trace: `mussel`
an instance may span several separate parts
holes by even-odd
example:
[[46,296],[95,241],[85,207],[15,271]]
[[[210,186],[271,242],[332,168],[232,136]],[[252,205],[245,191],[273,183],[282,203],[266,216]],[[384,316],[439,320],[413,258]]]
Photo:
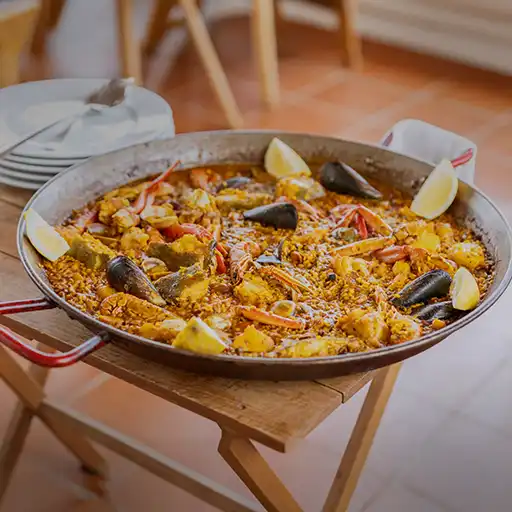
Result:
[[149,244],[147,254],[151,257],[157,258],[163,261],[170,271],[177,271],[182,267],[188,267],[198,263],[203,263],[210,253],[208,245],[200,241],[193,235],[187,234],[171,243],[155,242]]
[[283,202],[281,203],[276,203],[260,206],[244,212],[244,219],[254,221],[266,226],[272,226],[279,229],[296,229],[298,221],[298,215],[296,207],[292,204]]
[[445,297],[448,293],[452,280],[449,274],[445,270],[437,269],[428,272],[422,275],[410,283],[401,290],[397,296],[390,301],[395,306],[403,308],[407,308],[416,304],[425,303],[429,300],[436,297]]
[[430,322],[436,319],[441,320],[448,320],[452,318],[459,313],[453,308],[451,301],[444,301],[424,305],[414,310],[412,313],[418,319]]
[[202,299],[208,291],[209,284],[210,280],[200,264],[196,264],[192,266],[178,271],[158,279],[155,283],[156,288],[163,298],[169,303],[185,301],[195,302]]
[[131,260],[125,256],[121,255],[113,258],[108,262],[106,270],[107,278],[110,285],[117,291],[127,293],[148,301],[153,304],[159,306],[165,306],[166,302],[160,295],[151,282],[141,269]]
[[252,182],[251,178],[246,177],[242,176],[235,176],[228,179],[221,183],[217,190],[217,192],[224,189],[241,189],[243,188]]
[[264,265],[280,265],[284,263],[278,258],[276,254],[262,254],[255,260],[257,264]]
[[325,163],[321,168],[319,172],[320,182],[327,190],[341,194],[346,194],[354,196],[372,199],[380,199],[384,196],[356,171],[345,163],[339,161]]

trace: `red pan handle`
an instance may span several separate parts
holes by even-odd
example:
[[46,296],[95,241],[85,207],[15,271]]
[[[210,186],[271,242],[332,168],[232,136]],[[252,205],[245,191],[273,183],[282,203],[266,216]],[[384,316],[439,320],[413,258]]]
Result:
[[[109,337],[107,333],[101,333],[89,339],[80,345],[65,353],[53,353],[49,354],[36,349],[25,343],[24,339],[6,327],[0,326],[0,343],[9,348],[22,357],[37,365],[53,368],[64,367],[72,365],[103,346],[109,341]],[[54,308],[56,305],[44,298],[0,302],[0,315],[5,314],[11,314],[41,310]]]

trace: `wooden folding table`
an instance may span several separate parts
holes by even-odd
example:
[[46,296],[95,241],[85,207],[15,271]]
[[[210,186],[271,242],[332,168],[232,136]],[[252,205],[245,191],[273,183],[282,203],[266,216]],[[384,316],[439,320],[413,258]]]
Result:
[[[299,382],[256,382],[217,378],[181,372],[147,361],[111,344],[84,361],[105,372],[217,423],[223,434],[217,450],[266,510],[277,512],[293,512],[303,510],[255,447],[254,441],[280,452],[287,452],[370,381],[371,385],[324,505],[324,512],[340,512],[346,510],[356,486],[398,372],[399,365],[368,373],[326,380]],[[37,416],[81,462],[88,486],[98,493],[102,492],[104,480],[108,477],[104,460],[92,444],[100,444],[219,509],[229,511],[252,511],[260,509],[256,504],[133,439],[55,401],[45,395],[44,386],[47,370],[32,366],[26,373],[8,350],[0,346],[0,377],[21,400],[12,418],[0,451],[0,507],[33,417]],[[0,185],[0,301],[37,296],[36,288],[25,274],[17,255],[15,240],[16,225],[22,208],[29,195]],[[0,317],[0,327],[6,327],[50,350],[69,350],[91,335],[79,322],[71,321],[63,311],[51,310],[27,314]]]

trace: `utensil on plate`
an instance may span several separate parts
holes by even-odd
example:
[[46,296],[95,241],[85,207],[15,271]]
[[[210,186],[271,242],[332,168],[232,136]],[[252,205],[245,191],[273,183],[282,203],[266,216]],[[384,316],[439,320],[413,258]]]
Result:
[[[84,107],[77,112],[75,112],[34,130],[16,141],[5,146],[0,146],[0,157],[6,155],[24,143],[54,126],[65,121],[70,121],[84,114],[89,111],[95,111],[100,112],[104,109],[118,105],[124,101],[125,97],[126,87],[134,83],[134,78],[122,79],[117,78],[109,81],[107,84],[94,91],[84,99]],[[70,125],[69,125],[60,135],[61,140],[65,135]]]

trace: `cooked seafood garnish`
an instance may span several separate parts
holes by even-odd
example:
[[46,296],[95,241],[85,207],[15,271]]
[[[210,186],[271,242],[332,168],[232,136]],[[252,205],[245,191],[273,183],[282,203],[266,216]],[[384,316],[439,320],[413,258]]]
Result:
[[221,183],[216,192],[226,189],[241,189],[252,183],[253,179],[243,176],[236,176],[227,179]]
[[306,325],[305,319],[297,318],[287,318],[265,311],[264,311],[252,306],[239,306],[238,309],[243,316],[251,320],[266,324],[292,329],[304,329]]
[[159,279],[155,282],[155,287],[163,298],[169,303],[179,302],[182,303],[191,303],[202,299],[208,292],[210,280],[206,273],[198,263],[190,267],[182,269]]
[[208,245],[198,240],[195,236],[187,234],[171,243],[153,243],[149,244],[147,253],[150,257],[154,257],[162,260],[171,271],[177,271],[183,267],[190,267],[196,263],[200,263],[201,267],[208,254]]
[[279,229],[296,229],[298,221],[298,216],[296,207],[290,203],[276,203],[268,205],[260,206],[244,212],[244,218],[247,220],[255,221],[265,226],[272,226]]
[[141,269],[131,260],[125,256],[117,256],[108,262],[106,272],[109,284],[116,290],[120,292],[124,292],[142,299],[146,300],[158,306],[165,306],[165,301],[159,294],[151,282]]
[[254,257],[258,257],[261,253],[261,249],[258,243],[252,242],[239,242],[231,247],[229,254],[230,258],[230,262],[231,278],[234,284],[238,284],[252,263]]
[[453,307],[451,301],[443,301],[424,305],[420,307],[413,310],[412,314],[419,319],[426,321],[431,322],[436,319],[441,320],[449,320],[457,315],[457,311]]
[[341,247],[335,248],[331,251],[332,254],[339,255],[355,256],[356,255],[366,255],[389,246],[393,243],[393,237],[385,238],[375,238],[370,238],[345,245]]
[[271,337],[255,328],[252,324],[245,329],[243,333],[236,337],[233,341],[232,348],[250,352],[268,352],[274,348],[274,342]]
[[293,200],[299,200],[308,201],[325,196],[325,191],[321,184],[312,178],[303,176],[297,177],[292,176],[281,179],[277,182],[276,189],[276,196],[283,196]]
[[262,275],[269,276],[275,279],[289,287],[298,292],[315,293],[310,283],[307,282],[307,280],[301,277],[293,277],[290,273],[285,270],[278,268],[274,266],[265,266],[260,269],[260,272]]
[[328,190],[342,194],[346,194],[373,199],[382,199],[382,194],[372,186],[358,173],[354,169],[339,160],[338,162],[329,162],[323,165],[320,171],[320,182]]

